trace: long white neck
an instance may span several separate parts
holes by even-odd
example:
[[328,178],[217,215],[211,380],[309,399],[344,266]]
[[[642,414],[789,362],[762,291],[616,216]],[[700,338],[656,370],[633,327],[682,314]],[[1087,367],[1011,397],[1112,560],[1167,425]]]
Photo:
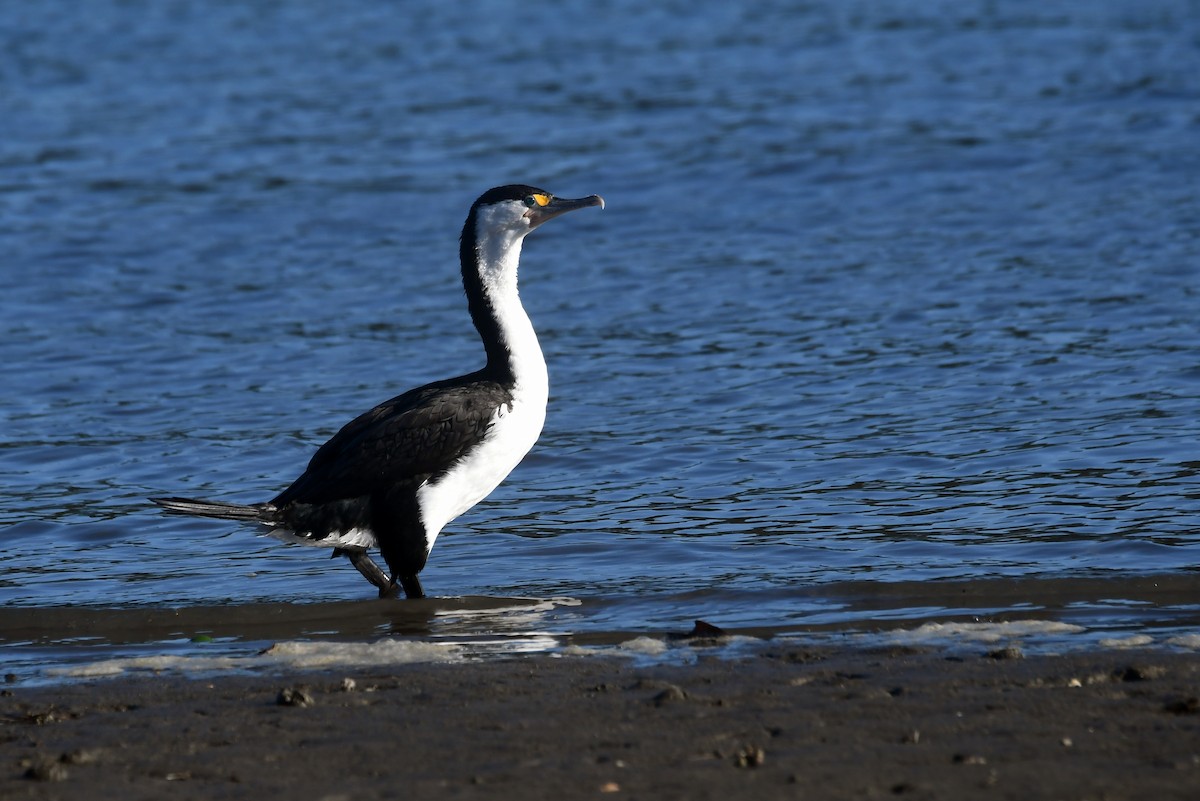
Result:
[[548,374],[542,351],[532,324],[522,305],[518,290],[518,269],[523,237],[514,233],[483,235],[488,228],[487,220],[481,218],[477,223],[475,258],[482,296],[477,299],[469,298],[472,316],[483,339],[488,356],[489,368],[507,370],[520,390],[544,396],[548,393]]

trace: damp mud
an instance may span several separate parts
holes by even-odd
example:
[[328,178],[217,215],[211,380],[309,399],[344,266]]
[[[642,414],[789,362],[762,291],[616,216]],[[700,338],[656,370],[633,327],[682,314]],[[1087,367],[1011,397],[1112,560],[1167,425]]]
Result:
[[[526,654],[569,655],[623,654],[641,662],[688,664],[706,656],[728,658],[763,645],[850,645],[854,647],[929,646],[947,650],[1014,647],[1029,653],[1061,653],[1106,648],[1144,648],[1193,653],[1200,651],[1200,611],[1194,579],[1187,574],[1106,578],[1014,579],[932,582],[856,582],[753,592],[721,589],[655,596],[468,597],[304,603],[256,603],[169,607],[0,607],[0,652],[11,681],[28,686],[124,675],[173,673],[192,677],[224,673],[273,673],[324,667],[385,666],[411,662],[491,660]],[[686,635],[699,619],[729,637],[699,651]]]
[[11,687],[0,693],[0,796],[13,799],[192,798],[596,798],[1022,798],[1193,798],[1200,774],[1200,660],[1191,654],[1103,649],[1055,656],[978,648],[952,655],[929,647],[858,648],[790,645],[765,647],[736,659],[702,658],[692,665],[639,664],[626,659],[542,656],[196,679],[166,676],[123,678],[50,687]]

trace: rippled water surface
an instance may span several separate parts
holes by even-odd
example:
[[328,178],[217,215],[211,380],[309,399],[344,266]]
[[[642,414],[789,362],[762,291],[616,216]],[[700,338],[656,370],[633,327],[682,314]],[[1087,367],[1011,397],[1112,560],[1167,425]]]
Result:
[[[557,220],[526,242],[522,293],[551,366],[552,402],[541,443],[495,495],[445,530],[422,578],[432,595],[583,599],[569,629],[640,630],[708,617],[747,627],[795,622],[850,586],[1017,580],[1035,606],[1044,581],[1109,579],[1114,585],[1071,602],[1121,627],[1196,617],[1200,596],[1200,22],[1194,2],[1041,2],[564,3],[535,10],[523,3],[166,3],[16,4],[0,17],[0,158],[0,604],[10,607],[149,607],[361,600],[374,592],[347,564],[219,522],[161,517],[144,498],[164,493],[258,502],[298,476],[313,449],[355,414],[415,384],[475,369],[483,359],[457,282],[456,235],[473,197],[496,183],[531,182],[566,196],[603,193],[609,208]],[[1177,591],[1165,602],[1121,582],[1160,575]],[[916,619],[946,612],[907,595],[886,605]],[[1020,608],[1019,597],[970,604],[979,615]]]

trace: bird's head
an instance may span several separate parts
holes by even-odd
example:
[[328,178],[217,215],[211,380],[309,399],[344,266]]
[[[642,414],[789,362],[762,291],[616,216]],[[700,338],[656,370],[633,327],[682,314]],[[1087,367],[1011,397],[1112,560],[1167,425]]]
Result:
[[521,237],[548,220],[570,211],[593,206],[604,207],[604,199],[597,195],[576,199],[557,198],[548,192],[531,186],[514,184],[494,188],[484,193],[473,204],[469,218],[476,221],[477,235],[485,237],[496,236],[503,238],[514,235]]

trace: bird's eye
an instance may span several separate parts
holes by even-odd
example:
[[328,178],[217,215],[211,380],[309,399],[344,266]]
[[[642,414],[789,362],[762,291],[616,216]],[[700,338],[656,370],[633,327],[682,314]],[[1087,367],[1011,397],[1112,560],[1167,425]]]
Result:
[[524,204],[528,207],[533,207],[537,205],[537,201],[533,195],[527,195],[523,200]]

